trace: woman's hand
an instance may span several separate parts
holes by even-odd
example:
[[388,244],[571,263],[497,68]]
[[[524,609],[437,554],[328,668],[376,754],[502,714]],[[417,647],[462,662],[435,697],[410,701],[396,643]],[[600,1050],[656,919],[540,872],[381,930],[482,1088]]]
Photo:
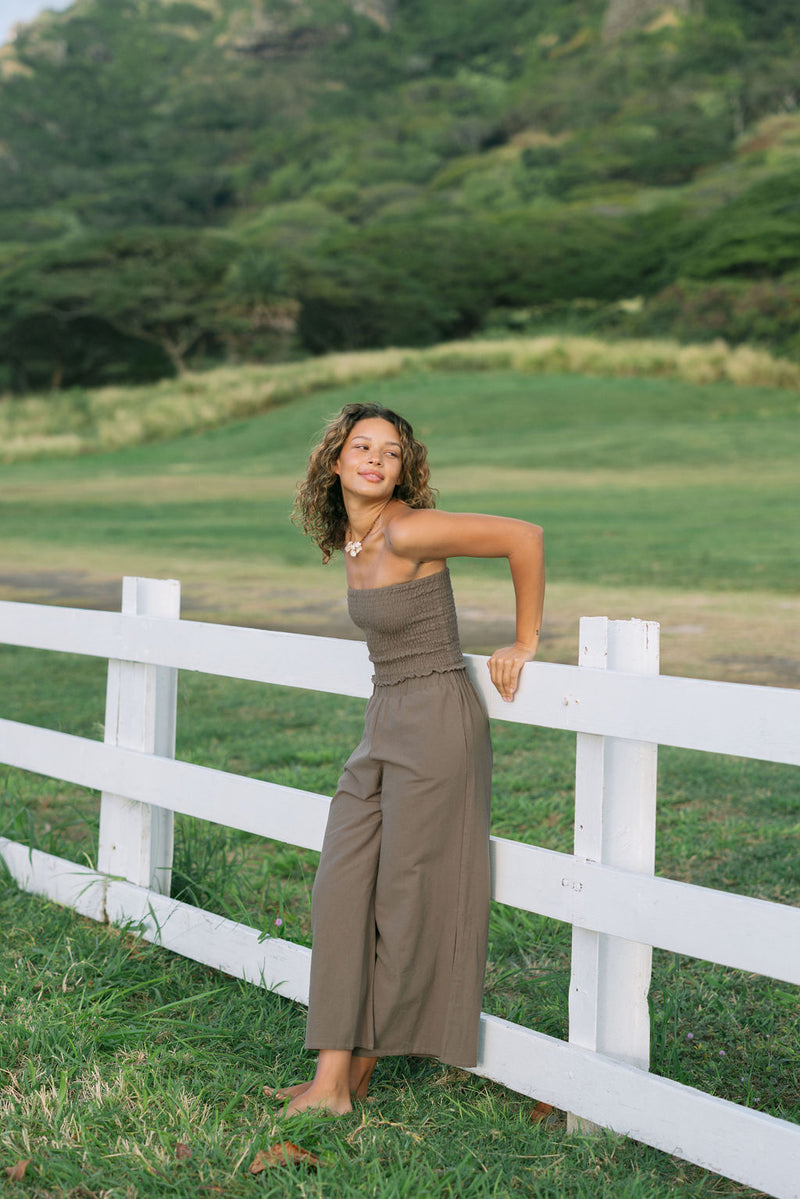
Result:
[[517,689],[519,677],[524,664],[535,657],[536,647],[525,646],[517,642],[513,646],[499,649],[492,654],[487,663],[492,681],[502,698],[508,702],[512,702]]
[[491,557],[506,557],[509,562],[515,594],[516,618],[516,639],[513,646],[496,650],[488,663],[493,684],[506,702],[513,701],[522,667],[535,656],[541,629],[545,581],[543,535],[541,527],[525,521],[480,514],[454,514],[433,510],[400,510],[398,516],[392,518],[385,530],[386,543],[394,554],[420,562],[446,559],[452,556]]

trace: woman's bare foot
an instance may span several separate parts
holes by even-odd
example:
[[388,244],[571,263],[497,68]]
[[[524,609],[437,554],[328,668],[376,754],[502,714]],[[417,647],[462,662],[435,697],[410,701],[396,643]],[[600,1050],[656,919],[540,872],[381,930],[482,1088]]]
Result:
[[[350,1064],[349,1077],[351,1098],[362,1099],[366,1097],[371,1076],[377,1061],[377,1058],[353,1057]],[[267,1087],[263,1088],[264,1094],[280,1102],[294,1099],[304,1094],[312,1087],[314,1079],[301,1083],[275,1089]]]
[[280,1102],[284,1102],[288,1099],[292,1099],[308,1090],[312,1084],[312,1079],[308,1081],[286,1087],[277,1088],[263,1087],[263,1094]]
[[331,1090],[316,1080],[293,1098],[282,1113],[280,1118],[285,1119],[297,1114],[308,1111],[315,1111],[329,1115],[343,1115],[352,1111],[352,1102],[348,1090],[335,1089]]
[[363,1100],[367,1095],[369,1085],[372,1074],[378,1058],[360,1057],[354,1056],[351,1061],[350,1074],[350,1086],[352,1097]]

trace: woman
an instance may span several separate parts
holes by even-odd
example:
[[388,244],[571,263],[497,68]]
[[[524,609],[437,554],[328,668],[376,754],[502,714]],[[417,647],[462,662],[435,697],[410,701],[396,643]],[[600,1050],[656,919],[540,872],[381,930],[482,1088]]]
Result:
[[406,420],[377,404],[351,404],[329,425],[311,457],[295,510],[328,561],[335,550],[344,550],[351,617],[366,633],[376,684],[366,712],[364,738],[346,764],[332,803],[312,899],[313,950],[306,1046],[319,1052],[312,1081],[275,1092],[290,1115],[312,1108],[340,1114],[351,1110],[353,1097],[364,1097],[377,1057],[398,1054],[430,1055],[457,1066],[476,1063],[489,908],[489,826],[491,755],[487,718],[464,669],[447,566],[450,556],[507,557],[516,595],[516,642],[488,659],[491,680],[505,701],[513,700],[522,666],[534,657],[539,639],[544,585],[542,529],[520,520],[434,511],[425,449]]

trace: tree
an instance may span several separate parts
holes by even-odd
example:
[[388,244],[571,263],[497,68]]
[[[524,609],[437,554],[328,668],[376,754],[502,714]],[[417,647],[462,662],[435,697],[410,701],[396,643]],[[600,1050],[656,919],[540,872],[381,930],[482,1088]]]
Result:
[[[204,342],[213,348],[221,339],[227,318],[223,282],[239,248],[235,238],[225,233],[174,229],[138,229],[104,236],[84,235],[21,254],[0,276],[0,354],[15,365],[16,374],[24,379],[38,360],[35,374],[40,377],[43,363],[50,363],[52,382],[64,379],[64,354],[75,362],[99,355],[113,365],[113,354],[137,345],[154,347],[177,374],[185,370],[188,357]],[[101,346],[84,344],[90,337]]]

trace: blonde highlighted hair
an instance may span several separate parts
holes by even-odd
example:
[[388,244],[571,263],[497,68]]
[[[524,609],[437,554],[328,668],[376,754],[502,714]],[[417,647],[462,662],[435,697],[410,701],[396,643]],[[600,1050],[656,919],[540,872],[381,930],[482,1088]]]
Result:
[[310,455],[306,477],[299,485],[292,517],[322,550],[323,563],[327,563],[335,550],[343,549],[346,537],[347,519],[339,477],[333,469],[355,424],[366,419],[383,419],[392,424],[397,432],[401,447],[402,471],[393,495],[413,508],[431,508],[435,506],[435,491],[429,485],[430,474],[426,446],[415,438],[410,423],[393,411],[375,403],[348,404],[326,427],[321,439]]

